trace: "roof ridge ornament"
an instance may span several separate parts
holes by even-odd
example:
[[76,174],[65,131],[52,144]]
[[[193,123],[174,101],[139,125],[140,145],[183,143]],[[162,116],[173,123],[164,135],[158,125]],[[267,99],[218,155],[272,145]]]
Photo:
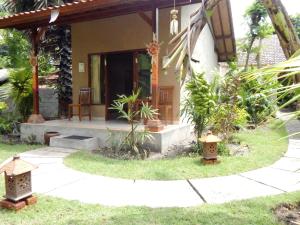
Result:
[[57,9],[53,9],[55,10],[51,10],[51,14],[49,23],[51,23],[49,24],[53,23],[58,19],[59,15],[59,10]]

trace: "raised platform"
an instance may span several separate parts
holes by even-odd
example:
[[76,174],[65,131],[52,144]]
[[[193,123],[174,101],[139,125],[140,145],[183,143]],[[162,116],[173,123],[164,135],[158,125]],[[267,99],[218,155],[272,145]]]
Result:
[[[71,121],[65,120],[56,120],[48,121],[44,123],[38,124],[23,123],[21,126],[21,139],[24,141],[35,139],[36,142],[40,143],[44,143],[44,136],[45,132],[58,132],[62,135],[66,136],[71,135],[92,137],[97,138],[99,147],[103,147],[108,146],[107,142],[109,137],[112,132],[116,140],[118,140],[118,135],[121,136],[125,134],[130,130],[130,125],[123,121],[106,121],[99,119],[94,120],[90,121],[85,120],[81,122],[75,119]],[[148,143],[153,151],[158,152],[165,152],[175,145],[181,145],[184,141],[191,140],[192,136],[192,129],[190,125],[184,124],[178,125],[170,125],[166,126],[164,130],[159,132],[153,132],[151,133],[154,139],[152,143]],[[144,130],[144,125],[139,124],[138,129],[140,131]]]

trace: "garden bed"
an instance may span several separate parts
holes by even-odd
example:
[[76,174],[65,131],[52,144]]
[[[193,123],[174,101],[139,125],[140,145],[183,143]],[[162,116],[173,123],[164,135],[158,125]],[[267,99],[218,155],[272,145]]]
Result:
[[166,180],[188,179],[206,177],[221,176],[240,173],[262,167],[270,165],[279,159],[287,149],[287,138],[286,140],[287,133],[284,126],[278,127],[278,120],[253,130],[242,131],[235,136],[244,144],[248,144],[250,152],[242,156],[226,156],[220,157],[221,163],[217,165],[209,166],[204,166],[200,161],[200,156],[179,156],[172,159],[150,160],[120,160],[108,158],[101,155],[82,151],[75,153],[65,159],[65,164],[69,167],[84,172],[106,176],[133,179]]
[[299,225],[300,223],[300,203],[294,204],[292,204],[284,203],[279,205],[275,208],[274,212],[278,219],[284,223],[284,224],[291,225]]

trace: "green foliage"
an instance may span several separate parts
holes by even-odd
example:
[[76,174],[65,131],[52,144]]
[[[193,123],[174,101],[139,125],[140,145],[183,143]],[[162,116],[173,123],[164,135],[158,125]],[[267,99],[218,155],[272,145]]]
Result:
[[185,100],[183,104],[182,113],[187,119],[187,120],[193,124],[195,133],[197,138],[197,143],[199,147],[200,145],[199,140],[198,140],[201,136],[204,129],[208,123],[212,112],[214,110],[215,104],[213,93],[209,85],[204,78],[204,74],[193,74],[190,80],[187,82],[185,87],[187,91],[187,95]]
[[154,117],[157,113],[157,111],[147,104],[142,103],[142,106],[138,108],[138,98],[140,93],[140,89],[136,92],[133,92],[132,95],[128,96],[123,95],[119,96],[119,99],[115,100],[110,109],[115,110],[120,114],[119,118],[127,120],[130,125],[131,129],[127,136],[123,138],[122,145],[122,150],[129,150],[132,155],[136,156],[140,156],[143,158],[148,155],[148,151],[142,147],[148,141],[152,141],[152,135],[146,130],[141,131],[137,131],[138,125],[137,118],[148,120],[154,119]]
[[12,122],[14,121],[12,121],[6,117],[2,116],[0,118],[0,133],[1,135],[6,134],[8,134],[12,132],[13,130],[13,124]]
[[300,38],[300,14],[298,14],[294,16],[291,16],[291,20],[294,26],[299,38]]
[[268,99],[266,95],[261,93],[257,93],[249,96],[245,99],[245,103],[246,109],[250,116],[252,122],[257,125],[258,124],[265,121],[272,112],[273,112],[274,108],[272,102]]
[[248,114],[243,107],[239,106],[240,98],[241,98],[239,94],[241,86],[240,72],[233,62],[229,65],[230,69],[225,76],[216,75],[216,79],[215,88],[217,98],[218,106],[212,113],[211,124],[212,124],[214,133],[221,133],[225,140],[230,137],[231,133],[239,127],[246,125],[247,121]]
[[229,104],[224,104],[224,103],[219,105],[217,109],[213,114],[212,119],[211,117],[211,122],[213,126],[214,133],[220,133],[222,134],[224,138],[228,138],[233,131],[238,127],[243,127],[247,124],[249,115],[246,110],[235,105],[236,106],[232,106]]
[[50,55],[51,54],[46,53],[41,53],[38,58],[39,70],[39,76],[45,76],[55,72],[57,70],[55,66],[54,67],[52,62],[53,60]]
[[22,32],[15,30],[11,29],[13,30],[6,30],[2,31],[1,36],[2,36],[1,45],[1,61],[0,59],[1,64],[0,66],[3,68],[18,68],[29,67],[30,65],[29,61],[30,51],[30,44],[28,40],[26,35]]
[[10,73],[10,78],[9,80],[11,88],[10,92],[10,96],[11,96],[15,104],[18,111],[21,115],[23,120],[25,121],[32,111],[33,103],[32,83],[32,79],[31,70],[26,68],[24,69],[20,69],[12,70]]
[[225,142],[221,142],[219,143],[218,143],[217,147],[218,155],[223,156],[228,156],[230,155],[230,151]]
[[4,102],[0,102],[0,115],[1,113],[1,112],[7,109],[8,107],[6,103]]
[[[272,99],[271,93],[275,91],[279,84],[278,85],[277,79],[267,80],[262,77],[258,78],[248,79],[244,77],[242,81],[241,97],[241,103],[245,108],[250,116],[250,121],[256,125],[260,123],[265,121],[274,111],[276,106],[276,102],[275,99]],[[254,72],[258,70],[253,70],[252,73],[256,73]]]
[[246,109],[238,107],[234,107],[234,110],[233,110],[235,113],[236,117],[235,117],[233,122],[234,126],[239,127],[245,127],[243,126],[247,125],[249,119],[249,115]]
[[259,0],[255,0],[255,2],[247,8],[244,16],[249,26],[251,35],[254,36],[258,36],[260,32],[261,27],[260,26],[264,24],[266,22],[267,14],[268,16],[267,11],[263,4]]

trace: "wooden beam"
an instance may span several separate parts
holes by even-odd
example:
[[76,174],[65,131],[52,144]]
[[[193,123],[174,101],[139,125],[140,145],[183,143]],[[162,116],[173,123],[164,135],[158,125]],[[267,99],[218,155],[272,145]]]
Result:
[[[219,17],[219,21],[220,23],[222,36],[225,36],[224,27],[223,20],[222,22],[221,15],[221,11],[219,3],[216,7],[217,7]],[[225,53],[228,54],[228,52],[225,39],[223,39],[223,42]],[[228,59],[230,58],[226,57],[227,60],[230,60]]]
[[39,35],[37,30],[36,29],[32,29],[31,35],[32,49],[31,61],[33,74],[32,80],[33,96],[33,114],[39,114],[39,97],[38,70],[38,37]]
[[41,28],[37,29],[32,27],[31,32],[31,39],[32,49],[31,56],[32,74],[32,79],[33,99],[33,111],[32,115],[28,118],[28,123],[42,123],[45,121],[42,115],[40,115],[39,106],[39,89],[38,68],[39,70],[38,61],[38,50],[40,39],[46,31],[46,29],[45,28]]
[[138,13],[141,18],[151,27],[152,25],[152,18],[151,18],[144,12],[140,12]]
[[[115,11],[119,11],[119,14],[122,7],[124,10],[121,15],[124,15],[134,13],[141,11],[151,11],[152,5],[153,0],[94,0],[92,1],[84,1],[69,3],[65,5],[60,6],[50,7],[44,9],[28,12],[21,13],[0,19],[0,29],[6,28],[29,29],[36,27],[48,25],[51,13],[52,10],[59,9],[60,14],[57,21],[52,24],[70,24],[76,22],[82,22],[97,19],[111,17],[115,17]],[[161,0],[157,2],[157,8],[162,8],[171,7],[173,4],[173,0]],[[177,6],[185,5],[193,3],[200,2],[200,0],[177,0]],[[126,7],[131,9],[129,12],[125,10]],[[103,18],[100,12],[106,14]],[[78,21],[81,17],[83,21]],[[112,12],[110,14],[106,12]],[[71,18],[75,20],[69,19]]]

